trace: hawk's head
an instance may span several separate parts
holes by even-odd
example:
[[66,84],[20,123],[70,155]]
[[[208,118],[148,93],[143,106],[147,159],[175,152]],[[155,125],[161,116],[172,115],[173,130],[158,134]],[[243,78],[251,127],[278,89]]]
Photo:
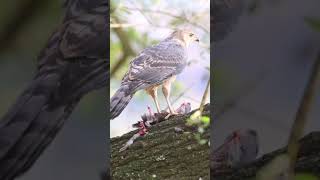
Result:
[[199,40],[197,36],[191,31],[189,30],[185,30],[185,29],[183,30],[177,30],[173,32],[170,36],[170,38],[178,40],[183,43],[186,47],[192,42],[197,41],[195,42],[199,42]]

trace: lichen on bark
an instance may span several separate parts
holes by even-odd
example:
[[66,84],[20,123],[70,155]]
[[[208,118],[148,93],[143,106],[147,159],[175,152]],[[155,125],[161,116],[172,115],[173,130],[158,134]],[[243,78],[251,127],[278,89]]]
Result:
[[[120,148],[138,131],[136,130],[128,133],[120,137],[111,138],[111,177],[113,180],[132,179],[179,179],[179,180],[210,179],[209,160],[209,154],[210,148],[208,143],[200,144],[195,138],[194,134],[197,133],[197,126],[187,126],[186,121],[194,111],[186,115],[174,116],[171,117],[167,120],[159,123],[151,127],[147,135],[138,139],[126,151],[119,152]],[[204,109],[203,115],[209,115],[210,113],[209,103]],[[203,133],[203,138],[209,139],[209,128]],[[181,133],[175,132],[174,127],[182,128],[185,132]]]

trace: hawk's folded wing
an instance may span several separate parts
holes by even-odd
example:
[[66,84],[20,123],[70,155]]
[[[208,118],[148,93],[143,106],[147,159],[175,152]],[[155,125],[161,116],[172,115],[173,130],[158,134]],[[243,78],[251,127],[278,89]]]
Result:
[[183,70],[186,65],[186,53],[183,47],[176,44],[164,43],[165,44],[160,44],[146,49],[137,57],[131,62],[130,67],[125,79],[131,81],[137,81],[145,83],[151,85],[160,83],[172,76],[179,74]]

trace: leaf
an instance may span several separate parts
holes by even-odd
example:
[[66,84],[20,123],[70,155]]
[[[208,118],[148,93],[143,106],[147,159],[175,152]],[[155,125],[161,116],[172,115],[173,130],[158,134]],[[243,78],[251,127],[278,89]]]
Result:
[[205,124],[209,124],[210,122],[210,118],[207,116],[202,116],[201,121]]
[[306,16],[305,21],[314,31],[320,32],[320,19],[318,18],[311,17],[307,17]]
[[201,135],[202,134],[205,132],[204,128],[200,126],[199,128],[198,126],[198,131]]
[[169,23],[174,27],[181,25],[183,23],[182,19],[177,18],[175,19],[174,19]]
[[201,139],[199,142],[200,145],[203,145],[207,143],[207,140],[205,139]]
[[311,174],[303,173],[298,173],[295,177],[294,179],[297,180],[318,180],[319,178]]

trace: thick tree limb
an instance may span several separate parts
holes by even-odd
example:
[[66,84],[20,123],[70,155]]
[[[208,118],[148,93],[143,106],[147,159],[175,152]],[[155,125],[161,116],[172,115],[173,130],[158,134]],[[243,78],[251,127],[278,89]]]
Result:
[[311,74],[308,80],[300,105],[296,114],[296,117],[294,123],[293,122],[291,133],[289,138],[288,147],[288,153],[290,157],[289,177],[292,177],[294,173],[294,169],[297,158],[297,154],[299,149],[299,145],[298,141],[302,136],[304,129],[305,125],[307,122],[307,118],[312,107],[313,100],[315,96],[317,81],[319,80],[320,70],[320,54],[319,54],[312,68]]
[[[175,116],[171,117],[167,120],[152,126],[148,135],[138,140],[125,151],[119,152],[119,150],[133,134],[137,133],[137,131],[133,131],[122,136],[111,139],[111,175],[112,179],[151,179],[156,176],[159,179],[199,179],[200,177],[203,179],[209,179],[209,148],[208,144],[200,145],[198,141],[194,138],[193,132],[197,131],[197,127],[186,126],[186,121],[194,111],[188,114],[180,116]],[[204,107],[203,115],[210,115],[209,109],[210,105],[209,104]],[[184,133],[179,133],[175,132],[174,127],[178,127],[184,129]],[[204,133],[205,138],[209,139],[209,130]]]
[[[300,140],[301,147],[298,156],[297,162],[295,166],[295,172],[301,172],[310,173],[320,177],[320,131],[314,132],[309,134]],[[281,154],[286,153],[286,147],[280,149],[264,155],[260,158],[254,162],[244,167],[238,169],[226,168],[222,170],[216,171],[218,170],[211,169],[211,178],[215,179],[224,180],[242,180],[251,178],[255,178],[256,174],[259,170],[270,162],[274,158]]]
[[[200,179],[209,179],[208,171],[209,169],[209,149],[208,145],[200,145],[194,138],[192,133],[196,131],[196,127],[187,127],[185,124],[186,120],[193,112],[183,116],[170,117],[169,120],[162,122],[154,126],[150,130],[150,134],[138,140],[128,149],[120,153],[119,150],[133,134],[137,133],[137,131],[133,131],[122,136],[111,139],[111,175],[112,179],[128,179],[132,178],[149,179],[154,175],[160,179]],[[320,176],[320,131],[311,133],[300,140],[301,146],[298,156],[298,160],[295,167],[296,172],[305,172]],[[244,167],[237,169],[228,168],[216,170],[211,169],[210,178],[222,180],[233,180],[255,178],[257,172],[274,158],[286,152],[286,147],[280,149],[264,155],[252,163]],[[185,130],[184,134],[179,134],[174,131],[174,127],[179,127]],[[209,109],[209,105],[205,105],[204,115],[210,114]],[[208,139],[209,135],[207,131],[205,135]]]
[[118,37],[121,43],[122,49],[123,54],[122,55],[112,69],[110,75],[110,77],[113,77],[120,68],[127,60],[127,58],[134,55],[135,53],[131,46],[129,38],[128,38],[126,33],[124,32],[122,28],[113,28],[114,31]]
[[[114,28],[112,29],[118,37],[120,42],[121,42],[122,51],[123,53],[121,57],[120,57],[118,61],[111,70],[110,75],[110,77],[113,77],[123,64],[127,61],[128,57],[133,56],[135,53],[132,47],[131,46],[130,40],[126,32],[120,27],[118,28]],[[114,19],[115,23],[119,23],[119,18],[115,16],[113,16],[113,21]]]
[[107,43],[108,13],[108,1],[104,0],[90,0],[90,2],[82,0],[70,0],[68,4],[65,18],[59,27],[52,35],[38,57],[38,66],[35,76],[8,111],[0,120],[0,179],[8,180],[12,180],[26,172],[35,162],[42,153],[53,140],[83,96],[92,91],[106,86],[108,81],[108,66],[109,68],[108,54],[109,44]]

